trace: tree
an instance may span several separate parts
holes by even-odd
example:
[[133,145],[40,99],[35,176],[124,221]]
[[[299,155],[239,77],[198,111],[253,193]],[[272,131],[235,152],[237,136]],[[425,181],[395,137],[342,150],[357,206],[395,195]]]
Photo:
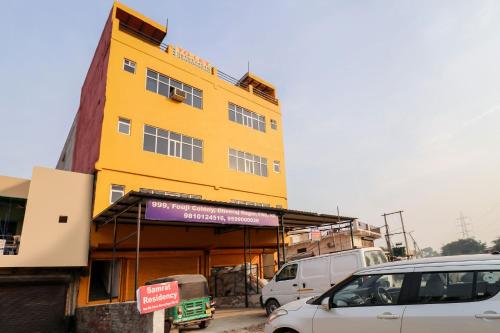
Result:
[[421,249],[421,256],[425,258],[430,257],[434,257],[439,256],[439,253],[436,251],[431,247],[428,247]]
[[450,255],[473,254],[483,253],[486,248],[486,244],[476,240],[472,238],[468,238],[466,239],[462,239],[455,241],[449,243],[443,246],[441,250],[442,255],[448,256]]
[[492,248],[493,251],[500,251],[500,237],[497,238],[497,239],[493,241],[493,245],[494,244]]

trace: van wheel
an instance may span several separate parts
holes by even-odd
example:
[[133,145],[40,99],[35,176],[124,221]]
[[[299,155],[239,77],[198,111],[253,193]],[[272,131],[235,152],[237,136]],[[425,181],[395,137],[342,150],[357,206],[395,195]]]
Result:
[[280,305],[278,301],[274,299],[271,299],[266,302],[266,307],[265,305],[267,315],[269,316],[273,311],[280,307]]

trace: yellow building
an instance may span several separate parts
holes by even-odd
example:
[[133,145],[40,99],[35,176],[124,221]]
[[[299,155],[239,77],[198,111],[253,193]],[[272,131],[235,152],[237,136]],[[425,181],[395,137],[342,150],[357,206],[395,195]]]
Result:
[[231,202],[244,202],[273,207],[286,207],[287,203],[281,112],[275,89],[272,85],[250,73],[245,74],[242,79],[233,81],[207,62],[176,46],[161,44],[167,28],[116,2],[99,44],[83,88],[81,104],[75,124],[59,163],[59,168],[97,174],[94,215],[106,208],[118,196],[132,190],[150,190],[175,193],[206,199]]
[[[80,106],[58,163],[58,168],[95,175],[93,217],[97,215],[130,191],[167,194],[176,196],[276,208],[287,208],[287,200],[281,111],[274,86],[251,73],[247,73],[240,79],[234,79],[204,60],[177,46],[162,44],[167,32],[166,27],[115,1],[82,88]],[[140,247],[148,251],[141,253],[140,285],[149,279],[176,273],[201,273],[209,276],[214,268],[242,263],[243,230],[236,230],[229,234],[218,234],[207,228],[179,227],[159,228],[144,226]],[[110,294],[109,290],[99,294],[98,275],[109,271],[113,230],[111,224],[100,228],[91,227],[90,274],[81,278],[78,304],[85,305],[105,301],[102,294]],[[134,240],[120,243],[113,295],[119,301],[133,299]],[[276,230],[251,230],[248,235],[254,240],[248,261],[260,264],[258,276],[264,276],[263,261],[274,266]],[[118,239],[133,227],[124,226],[119,233]]]

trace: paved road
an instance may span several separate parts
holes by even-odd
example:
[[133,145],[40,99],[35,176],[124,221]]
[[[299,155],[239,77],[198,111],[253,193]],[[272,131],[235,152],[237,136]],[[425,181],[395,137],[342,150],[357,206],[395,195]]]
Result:
[[203,330],[197,329],[186,329],[185,332],[200,333],[259,333],[263,332],[263,327],[267,318],[264,309],[232,309],[230,310],[217,310],[214,320],[210,323],[209,327]]

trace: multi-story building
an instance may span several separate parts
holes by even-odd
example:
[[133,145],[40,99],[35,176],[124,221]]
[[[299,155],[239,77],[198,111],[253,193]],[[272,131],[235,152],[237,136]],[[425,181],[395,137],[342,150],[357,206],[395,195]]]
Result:
[[[57,168],[95,175],[92,216],[97,216],[127,193],[133,191],[265,207],[287,208],[287,201],[281,109],[273,85],[249,72],[235,80],[206,61],[177,46],[162,44],[167,32],[166,27],[115,1],[107,21],[82,88],[80,105],[58,163]],[[141,263],[138,283],[142,284],[149,279],[180,273],[201,273],[209,276],[215,268],[240,265],[243,261],[242,248],[245,236],[241,229],[218,233],[211,229],[192,226],[143,226],[141,232]],[[107,301],[109,297],[119,301],[134,299],[134,239],[123,241],[117,248],[113,291],[109,286],[114,228],[110,225],[91,227],[89,275],[81,277],[78,305],[87,305]],[[275,266],[276,230],[251,230],[248,237],[253,240],[249,263]]]
[[152,191],[213,200],[277,207],[287,207],[281,113],[274,86],[248,72],[239,80],[234,80],[207,62],[176,46],[162,44],[167,28],[116,2],[106,24],[82,89],[80,106],[57,168],[79,172],[96,174],[94,215],[100,212],[120,196],[131,190]]
[[329,227],[313,230],[301,230],[289,233],[289,242],[286,251],[287,259],[292,260],[307,257],[347,250],[355,248],[360,248],[373,247],[376,240],[382,237],[380,227],[376,227],[360,221],[352,221],[352,233],[350,227]]

